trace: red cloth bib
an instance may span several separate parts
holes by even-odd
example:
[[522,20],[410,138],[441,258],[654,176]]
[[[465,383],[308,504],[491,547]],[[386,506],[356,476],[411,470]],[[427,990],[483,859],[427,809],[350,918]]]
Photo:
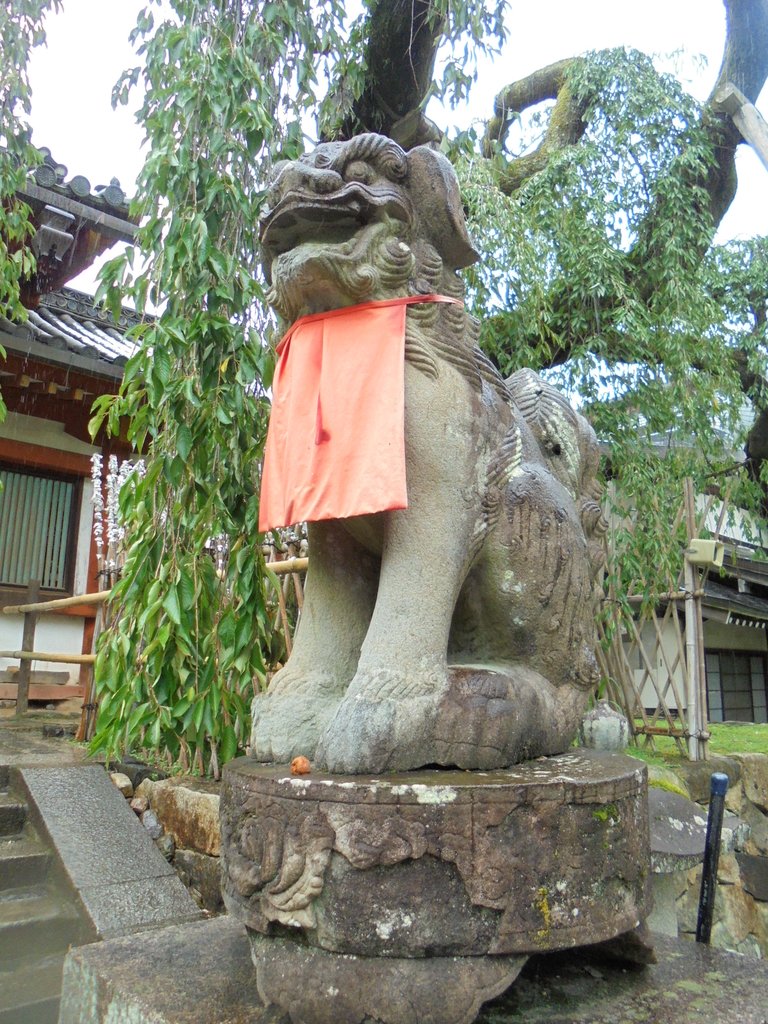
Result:
[[298,319],[280,341],[261,485],[259,531],[301,522],[343,518],[407,507],[404,434],[404,346],[406,305],[428,302],[461,302],[438,294],[365,303]]

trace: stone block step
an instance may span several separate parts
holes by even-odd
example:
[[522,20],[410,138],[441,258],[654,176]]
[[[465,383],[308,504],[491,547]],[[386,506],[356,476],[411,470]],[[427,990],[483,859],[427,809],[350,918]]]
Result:
[[57,1024],[59,1009],[63,963],[63,953],[54,956],[22,962],[13,970],[0,970],[0,1024]]
[[26,820],[27,812],[26,804],[12,793],[0,793],[0,837],[12,835],[21,831]]
[[13,888],[37,885],[45,882],[51,858],[50,852],[46,850],[34,836],[23,832],[9,837],[0,837],[0,898],[2,893]]
[[32,956],[44,957],[59,952],[63,952],[78,941],[82,930],[80,918],[74,906],[40,886],[21,889],[6,890],[0,897],[0,963],[8,970]]
[[[55,850],[56,861],[86,912],[93,932],[102,938],[177,921],[197,919],[202,913],[170,865],[161,854],[144,827],[100,764],[78,767],[32,767],[19,769],[19,777],[36,822],[38,816]],[[77,807],[78,814],[63,814],[62,808]]]
[[22,1006],[12,1008],[7,1011],[0,1010],[0,1024],[57,1024],[59,1015],[60,997],[56,996],[28,1003]]

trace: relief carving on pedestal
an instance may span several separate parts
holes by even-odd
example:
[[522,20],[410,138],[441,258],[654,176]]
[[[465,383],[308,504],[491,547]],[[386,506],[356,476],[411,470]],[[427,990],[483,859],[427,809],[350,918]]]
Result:
[[227,830],[228,840],[225,856],[226,871],[232,888],[237,896],[266,920],[310,930],[316,925],[313,902],[322,890],[334,840],[334,833],[326,818],[319,810],[286,826],[285,821],[268,815],[248,815]]

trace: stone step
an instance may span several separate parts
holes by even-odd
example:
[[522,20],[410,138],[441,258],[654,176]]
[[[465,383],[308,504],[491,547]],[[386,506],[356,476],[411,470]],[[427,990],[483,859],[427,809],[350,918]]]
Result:
[[36,837],[25,830],[13,836],[0,837],[0,898],[5,891],[19,887],[26,887],[45,883],[51,859],[51,853],[44,848]]
[[0,1024],[57,1024],[59,1015],[60,994],[52,997],[30,1002],[25,1005],[11,1008],[7,1011],[0,1010]]
[[0,797],[0,837],[12,835],[20,832],[26,820],[27,814],[27,807],[23,800],[8,792],[1,792]]
[[11,968],[31,957],[44,957],[64,950],[79,940],[82,928],[80,918],[74,906],[42,887],[30,887],[7,890],[0,896],[0,963],[6,968]]
[[0,1024],[57,1024],[59,1008],[64,954],[60,953],[43,959],[36,958],[21,963],[12,970],[0,970]]

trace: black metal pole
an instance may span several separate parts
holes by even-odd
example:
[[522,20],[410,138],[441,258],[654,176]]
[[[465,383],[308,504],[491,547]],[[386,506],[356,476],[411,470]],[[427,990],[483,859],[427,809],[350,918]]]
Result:
[[729,781],[728,776],[723,773],[713,773],[711,777],[711,793],[706,836],[696,934],[696,942],[709,944],[712,926],[719,859],[721,835],[724,811],[724,800]]

